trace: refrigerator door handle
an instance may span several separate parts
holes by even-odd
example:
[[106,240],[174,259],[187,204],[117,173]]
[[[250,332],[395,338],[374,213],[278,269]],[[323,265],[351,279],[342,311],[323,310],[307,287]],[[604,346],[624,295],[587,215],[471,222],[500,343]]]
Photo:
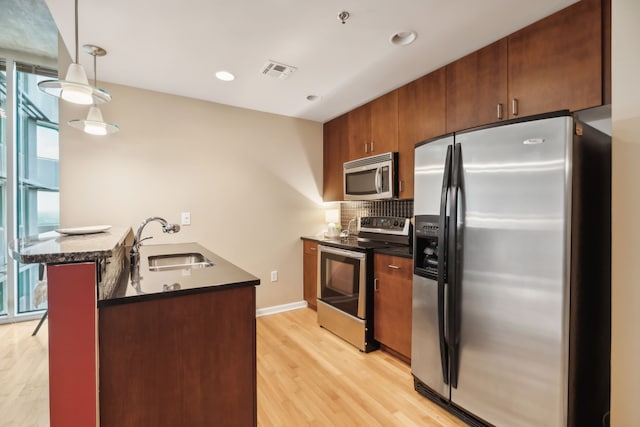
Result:
[[438,247],[437,251],[438,261],[437,291],[438,299],[438,322],[439,344],[443,380],[445,384],[449,384],[449,363],[448,346],[446,338],[445,323],[445,284],[446,280],[445,275],[447,248],[446,240],[447,218],[447,204],[449,191],[451,184],[452,147],[450,144],[447,148],[441,193],[440,206],[438,236]]
[[460,143],[456,143],[454,147],[451,184],[452,192],[451,196],[450,217],[448,231],[448,253],[447,257],[448,273],[447,302],[447,335],[449,347],[449,365],[451,386],[457,389],[459,362],[459,329],[458,325],[459,319],[459,305],[460,277],[458,276],[459,250],[458,220],[459,198],[462,182],[462,156]]

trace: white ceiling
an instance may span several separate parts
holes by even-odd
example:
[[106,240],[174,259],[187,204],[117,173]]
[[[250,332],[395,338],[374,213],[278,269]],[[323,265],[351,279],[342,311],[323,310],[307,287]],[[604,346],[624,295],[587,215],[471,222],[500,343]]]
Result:
[[[79,0],[79,44],[95,44],[107,49],[108,55],[98,59],[98,76],[99,80],[289,116],[324,122],[421,76],[575,2],[571,0],[232,0]],[[45,0],[70,52],[74,52],[74,0]],[[270,59],[298,68],[287,80],[278,80],[261,74],[262,67]],[[417,40],[409,46],[394,46],[389,39],[395,32],[413,30],[419,34]],[[217,80],[213,73],[222,69],[235,73],[236,80],[229,83]],[[92,76],[92,57],[80,50],[80,61]],[[337,17],[343,9],[352,15],[345,24],[341,24]],[[316,95],[321,98],[314,102],[307,101],[307,95]]]

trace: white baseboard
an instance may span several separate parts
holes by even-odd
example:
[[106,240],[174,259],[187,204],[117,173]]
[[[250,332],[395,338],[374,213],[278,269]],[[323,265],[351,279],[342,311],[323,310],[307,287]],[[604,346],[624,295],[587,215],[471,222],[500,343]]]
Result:
[[301,301],[299,302],[291,303],[275,306],[257,309],[256,312],[256,317],[259,317],[289,311],[295,310],[308,307],[307,301]]

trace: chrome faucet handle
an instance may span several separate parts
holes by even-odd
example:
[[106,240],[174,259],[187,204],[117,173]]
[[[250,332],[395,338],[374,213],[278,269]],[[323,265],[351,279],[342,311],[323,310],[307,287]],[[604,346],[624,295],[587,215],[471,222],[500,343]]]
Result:
[[138,247],[143,241],[148,240],[153,238],[153,236],[150,236],[143,238],[138,241],[137,242]]

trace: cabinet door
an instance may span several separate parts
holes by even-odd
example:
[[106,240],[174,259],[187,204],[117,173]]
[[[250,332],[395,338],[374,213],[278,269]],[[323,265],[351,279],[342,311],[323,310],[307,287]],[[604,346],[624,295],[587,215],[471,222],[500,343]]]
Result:
[[451,132],[498,121],[507,118],[507,39],[505,38],[472,53],[446,66],[446,105],[446,132]]
[[348,159],[351,160],[369,156],[369,145],[371,138],[371,103],[368,103],[357,108],[347,113],[348,121]]
[[398,126],[399,180],[400,184],[399,199],[411,199],[414,195],[414,154],[415,144],[425,140],[445,133],[446,110],[445,97],[445,69],[441,68],[410,83],[398,89]]
[[601,0],[582,0],[509,36],[508,41],[508,56],[509,102],[517,104],[509,107],[510,117],[517,117],[563,109],[576,110],[601,105],[602,101],[602,33]]
[[395,351],[408,359],[411,357],[412,285],[412,259],[376,254],[374,260],[375,291],[374,296],[374,337],[382,344]]
[[369,143],[369,155],[375,155],[393,151],[398,151],[398,91],[393,91],[376,99],[371,102],[371,139]]
[[303,296],[305,300],[311,308],[316,309],[317,287],[317,267],[318,263],[317,258],[317,249],[318,243],[313,241],[303,240]]
[[323,133],[324,144],[323,151],[323,199],[325,202],[330,201],[343,201],[343,165],[348,156],[348,124],[347,115],[343,115],[324,124]]

